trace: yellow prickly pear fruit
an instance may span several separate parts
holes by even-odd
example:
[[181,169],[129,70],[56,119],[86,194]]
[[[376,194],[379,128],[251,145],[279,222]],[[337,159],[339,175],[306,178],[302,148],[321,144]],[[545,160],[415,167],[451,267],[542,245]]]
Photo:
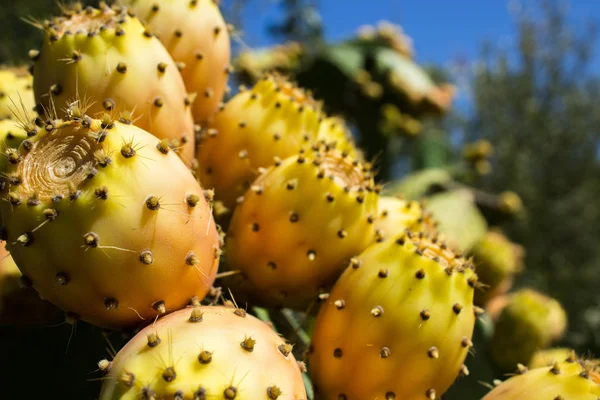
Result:
[[127,123],[132,123],[161,139],[167,139],[171,147],[179,153],[184,161],[191,165],[194,155],[194,125],[190,107],[194,96],[188,96],[184,83],[175,63],[160,41],[149,32],[136,17],[129,15],[125,9],[102,6],[100,10],[92,8],[65,10],[61,16],[43,23],[44,41],[40,51],[32,50],[30,54],[34,62],[34,87],[35,99],[52,117],[65,118],[68,108],[58,106],[66,103],[79,102],[79,107],[87,109],[88,115],[99,118],[104,112]]
[[349,155],[354,159],[363,160],[363,155],[356,147],[353,137],[344,120],[340,117],[330,117],[322,120],[319,126],[318,139],[330,147],[337,149]]
[[492,339],[490,343],[490,353],[495,363],[504,370],[509,371],[513,370],[518,363],[527,365],[536,351],[547,347],[553,342],[561,338],[566,330],[567,322],[567,316],[559,302],[547,296],[532,289],[527,288],[511,294],[497,321]]
[[485,396],[482,400],[597,400],[600,396],[600,376],[598,365],[570,357],[563,361],[557,362],[552,365],[528,370],[520,364],[518,374],[501,383]]
[[552,348],[548,349],[544,349],[536,351],[529,362],[527,366],[530,369],[546,367],[547,366],[551,366],[558,362],[564,361],[570,357],[575,357],[575,353],[572,349],[568,348]]
[[186,166],[170,149],[167,143],[134,126],[112,121],[92,119],[84,115],[70,120],[49,120],[35,135],[22,142],[19,148],[7,148],[3,154],[9,162],[5,174],[17,178],[9,183],[5,197],[0,207],[7,247],[24,276],[43,297],[69,314],[101,327],[116,328],[133,326],[143,320],[183,307],[194,296],[202,298],[212,285],[219,262],[219,240],[209,205],[201,187]]
[[99,400],[175,399],[180,400],[187,399],[204,400],[208,399],[241,400],[303,400],[307,399],[300,368],[291,351],[292,345],[288,344],[265,323],[248,314],[242,309],[220,306],[208,306],[183,309],[161,318],[154,324],[145,328],[121,349],[109,366],[109,372],[104,381]]
[[298,153],[302,145],[308,145],[317,140],[321,115],[320,108],[310,95],[278,75],[269,75],[260,81],[250,90],[243,91],[226,103],[225,108],[216,114],[213,121],[204,132],[198,148],[197,157],[199,164],[198,177],[205,187],[215,189],[216,200],[220,201],[229,209],[234,208],[236,199],[244,193],[258,174],[258,169],[272,166],[275,156],[283,159]]
[[16,119],[14,113],[18,113],[23,110],[32,113],[35,105],[32,87],[32,77],[25,68],[8,68],[0,69],[0,120],[7,119]]
[[178,64],[186,86],[189,92],[195,93],[196,97],[192,107],[194,118],[197,122],[205,121],[216,112],[225,92],[228,76],[230,72],[230,43],[229,32],[221,14],[216,0],[168,0],[158,2],[154,0],[119,0],[138,15],[157,36]]
[[475,303],[479,305],[483,305],[493,298],[505,293],[511,288],[514,276],[523,270],[523,264],[524,250],[522,246],[513,243],[504,235],[499,231],[487,231],[485,236],[475,245],[471,252],[473,256],[480,282],[485,285],[485,289],[476,293],[475,298]]
[[379,197],[378,211],[379,215],[375,223],[377,241],[382,241],[387,238],[398,235],[408,229],[410,232],[423,232],[433,236],[437,234],[436,223],[432,216],[426,209],[424,205],[416,201],[406,200],[399,197],[385,196]]
[[358,163],[334,150],[318,152],[288,158],[272,167],[255,181],[234,211],[227,235],[227,261],[229,269],[242,271],[235,278],[236,296],[247,295],[254,303],[303,309],[318,298],[319,293],[334,282],[344,269],[351,257],[366,248],[372,241],[379,189],[374,187],[372,175]]
[[21,280],[22,275],[11,256],[6,250],[4,242],[0,243],[0,326],[10,326],[15,327],[32,326],[36,326],[40,327],[51,323],[52,319],[56,316],[57,309],[47,302],[41,299],[37,293],[31,287],[23,287],[29,282]]
[[309,370],[319,399],[400,399],[404,400],[439,399],[461,372],[466,375],[468,371],[463,364],[466,356],[473,344],[471,340],[474,328],[476,310],[473,304],[473,293],[478,279],[471,263],[455,254],[444,245],[429,239],[424,235],[406,232],[371,246],[351,261],[349,266],[337,282],[318,314],[308,358]]

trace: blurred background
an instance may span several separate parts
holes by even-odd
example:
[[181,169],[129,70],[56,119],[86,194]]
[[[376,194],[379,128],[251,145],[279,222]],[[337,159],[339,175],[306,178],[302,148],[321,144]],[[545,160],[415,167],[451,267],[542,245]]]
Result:
[[[515,274],[513,290],[529,286],[558,300],[569,315],[566,333],[555,345],[570,347],[582,354],[600,355],[600,46],[596,32],[600,17],[600,2],[535,0],[527,1],[441,1],[379,0],[367,2],[332,0],[222,0],[221,5],[227,21],[232,24],[235,72],[230,95],[236,92],[238,84],[252,85],[264,71],[277,70],[290,76],[324,102],[328,112],[345,117],[367,159],[373,161],[387,193],[429,199],[434,213],[463,250],[470,253],[489,230],[502,231],[517,247],[523,261]],[[58,6],[45,0],[20,0],[0,5],[0,64],[17,65],[28,63],[27,50],[38,47],[42,35],[22,17],[44,18],[58,12]],[[55,357],[49,367],[70,359],[63,354],[72,326],[66,325],[43,330],[52,333],[57,347],[33,333],[21,331],[20,340],[30,340],[35,352],[54,351],[51,355],[38,354],[42,359]],[[455,386],[445,398],[474,398],[487,390],[480,382],[500,377],[492,366],[488,372]],[[96,333],[99,348],[84,340],[87,326],[71,339],[70,357],[79,357],[91,347],[99,359],[103,357],[104,338]],[[53,393],[65,384],[55,379],[46,393]],[[3,327],[0,335],[13,338],[15,332]],[[93,372],[93,366],[80,373]]]

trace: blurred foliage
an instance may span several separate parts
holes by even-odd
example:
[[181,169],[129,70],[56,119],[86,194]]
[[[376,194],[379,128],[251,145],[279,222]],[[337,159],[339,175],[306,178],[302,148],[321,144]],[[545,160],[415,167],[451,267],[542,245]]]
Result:
[[564,304],[570,317],[570,329],[566,343],[584,354],[588,349],[600,355],[600,223],[600,163],[599,156],[600,134],[600,81],[597,74],[591,74],[592,51],[596,37],[595,26],[589,25],[577,35],[573,25],[568,24],[568,14],[554,2],[545,1],[535,14],[521,14],[518,18],[516,51],[499,50],[488,44],[473,77],[474,112],[466,127],[467,139],[485,138],[493,145],[494,155],[491,160],[493,172],[479,180],[480,187],[492,191],[511,189],[521,197],[527,211],[524,217],[505,225],[511,239],[523,245],[527,251],[524,279],[519,280],[521,285],[531,285],[554,296]]

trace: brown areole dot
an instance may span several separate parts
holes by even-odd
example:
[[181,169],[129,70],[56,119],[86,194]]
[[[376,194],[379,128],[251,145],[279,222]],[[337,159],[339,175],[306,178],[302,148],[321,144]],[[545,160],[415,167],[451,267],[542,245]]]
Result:
[[154,260],[153,255],[153,253],[149,250],[145,250],[141,252],[139,256],[139,260],[144,264],[148,265],[152,264]]
[[256,342],[255,340],[250,337],[246,337],[240,344],[241,348],[248,352],[253,352]]
[[163,371],[163,372],[162,376],[165,382],[171,382],[176,379],[177,375],[175,370],[174,367],[170,366]]
[[60,285],[63,286],[67,285],[70,281],[70,279],[68,275],[64,272],[58,272],[55,277],[55,282]]
[[151,333],[147,335],[147,343],[148,347],[153,348],[159,345],[162,341],[162,340],[158,335],[158,333]]
[[107,297],[109,298],[105,298],[104,303],[105,307],[107,311],[113,310],[117,308],[118,308],[119,303],[117,299],[112,297]]
[[236,398],[237,394],[237,388],[234,387],[234,386],[230,386],[224,390],[223,394],[224,398],[228,400],[232,400]]
[[192,309],[190,316],[188,320],[189,322],[194,323],[201,322],[203,319],[203,312],[200,307],[197,306]]
[[212,360],[212,354],[214,353],[204,350],[199,354],[198,359],[199,363],[204,365],[209,364]]

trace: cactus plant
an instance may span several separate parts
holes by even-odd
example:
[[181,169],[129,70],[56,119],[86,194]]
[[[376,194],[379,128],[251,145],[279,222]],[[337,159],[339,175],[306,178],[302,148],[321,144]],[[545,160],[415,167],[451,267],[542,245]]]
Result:
[[476,266],[480,282],[485,285],[485,290],[476,293],[475,300],[476,304],[482,306],[492,298],[505,293],[509,290],[512,285],[515,275],[523,270],[523,263],[524,251],[523,247],[513,243],[503,234],[499,231],[495,230],[490,230],[473,248],[471,252],[474,258],[474,262]]
[[223,306],[208,306],[183,309],[164,317],[141,331],[121,349],[112,362],[104,360],[98,364],[107,374],[99,400],[158,399],[225,399],[303,400],[307,399],[300,367],[291,351],[292,345],[281,338],[265,323],[248,314],[242,309]]
[[385,196],[381,196],[379,200],[378,208],[379,215],[375,224],[377,231],[377,240],[381,241],[385,239],[401,233],[406,230],[414,232],[424,232],[431,235],[435,235],[437,231],[435,226],[437,224],[423,204],[416,201],[406,200],[399,197]]
[[194,119],[198,122],[206,121],[216,112],[225,92],[228,76],[230,72],[230,41],[228,29],[219,10],[218,0],[173,0],[157,2],[152,0],[119,0],[147,24],[148,28],[156,34],[180,68],[187,90],[197,95],[192,106]]
[[4,174],[8,177],[6,199],[0,206],[7,247],[24,276],[23,281],[31,285],[46,299],[68,313],[70,319],[79,318],[99,326],[116,328],[135,325],[145,319],[182,307],[194,296],[202,298],[212,285],[219,262],[219,238],[205,194],[186,166],[170,149],[167,143],[136,127],[115,121],[91,119],[80,110],[70,109],[70,120],[50,120],[17,148],[9,148],[3,153],[9,162]]
[[495,363],[501,368],[506,371],[514,370],[515,366],[519,363],[527,365],[537,350],[545,348],[562,337],[566,330],[567,318],[566,314],[559,302],[541,293],[529,288],[525,288],[509,295],[507,301],[498,318],[493,336],[490,342],[490,353]]
[[575,358],[576,356],[575,351],[569,348],[561,348],[555,348],[543,349],[536,351],[530,360],[527,366],[530,369],[540,368],[553,365],[557,362],[561,362],[569,358]]
[[481,400],[518,400],[526,398],[530,399],[569,400],[597,400],[600,396],[600,374],[597,364],[569,357],[566,360],[554,363],[553,365],[529,370],[521,365],[518,374],[501,383]]
[[344,119],[338,116],[325,118],[321,121],[319,126],[319,130],[317,135],[318,139],[333,148],[335,148],[349,155],[353,158],[363,161],[364,160],[362,152],[357,148],[351,133]]
[[[0,120],[0,150],[1,154],[5,154],[6,150],[10,148],[17,148],[21,143],[24,140],[28,137],[27,131],[32,132],[36,131],[37,127],[32,122],[23,124],[13,120]],[[0,171],[4,171],[8,163],[8,159],[5,157],[0,157]],[[7,177],[3,175],[0,179],[0,181],[5,182]]]
[[406,400],[439,399],[461,372],[469,373],[463,363],[472,345],[476,309],[473,304],[473,292],[478,282],[472,264],[457,255],[444,244],[428,239],[425,235],[406,232],[371,246],[360,255],[352,259],[349,266],[333,288],[328,299],[319,311],[308,359],[309,370],[319,399],[401,399]]
[[241,274],[234,277],[237,297],[243,292],[258,304],[305,309],[329,285],[340,275],[350,258],[364,249],[373,240],[378,194],[369,171],[349,157],[343,157],[338,150],[322,150],[287,158],[269,169],[253,183],[234,212],[226,239],[227,265],[232,270],[240,270]]
[[183,80],[172,58],[164,47],[142,24],[136,17],[129,15],[125,9],[117,7],[112,8],[102,5],[100,9],[88,8],[82,10],[76,6],[71,9],[65,9],[62,16],[43,22],[44,38],[41,50],[31,50],[30,55],[34,63],[34,91],[36,100],[46,112],[64,118],[68,108],[61,106],[67,102],[78,102],[81,108],[86,107],[90,116],[100,118],[104,112],[127,123],[132,123],[160,138],[169,140],[169,145],[181,154],[182,158],[191,165],[194,154],[194,125],[190,107],[194,97],[187,95]]
[[34,109],[34,99],[32,87],[32,77],[25,68],[0,68],[0,120],[7,119],[15,119],[15,113],[19,113],[23,109],[31,114]]
[[285,158],[296,154],[303,145],[309,145],[317,139],[321,114],[318,104],[310,95],[278,75],[269,75],[256,84],[251,90],[243,91],[230,100],[221,111],[216,114],[212,123],[207,127],[199,144],[197,156],[199,164],[198,177],[205,187],[215,189],[216,199],[230,209],[234,208],[236,199],[244,193],[258,174],[258,169],[272,165],[275,157]]

